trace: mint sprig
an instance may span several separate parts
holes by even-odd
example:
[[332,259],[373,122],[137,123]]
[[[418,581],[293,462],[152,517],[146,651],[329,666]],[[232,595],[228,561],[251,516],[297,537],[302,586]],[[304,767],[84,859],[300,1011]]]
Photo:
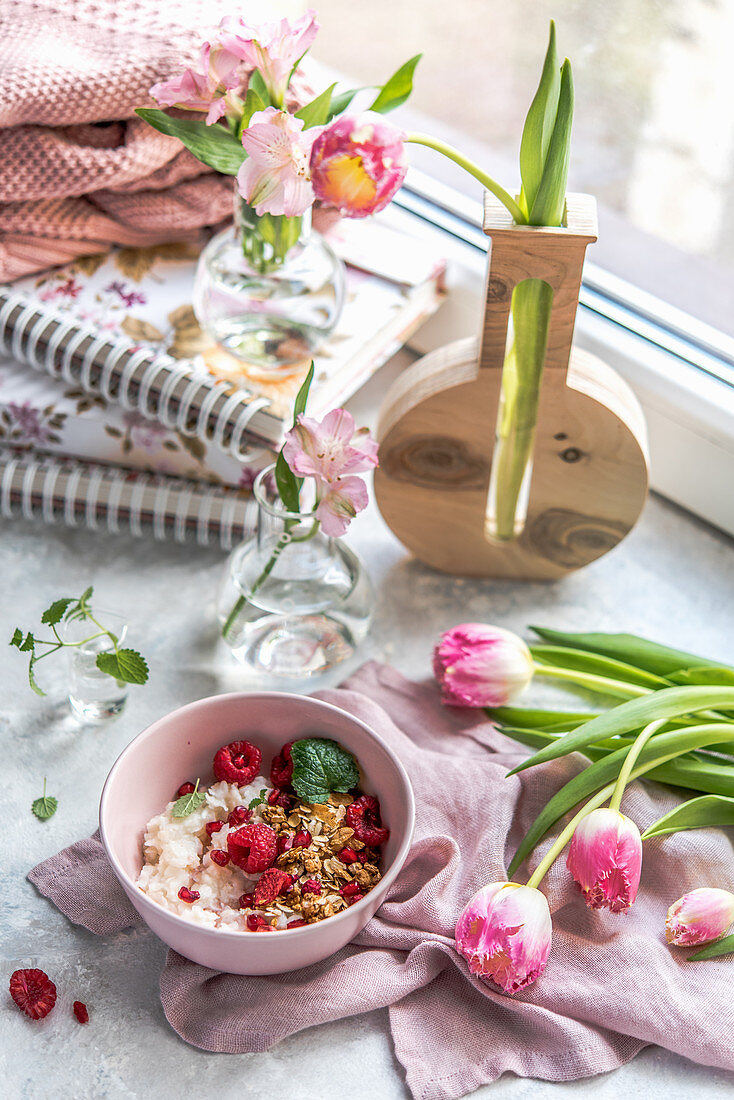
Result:
[[268,793],[267,789],[261,789],[259,796],[254,798],[250,801],[248,805],[248,809],[252,810],[257,806],[261,804],[266,800]]
[[312,738],[296,741],[292,747],[293,774],[291,782],[298,795],[305,801],[312,803],[325,803],[333,792],[343,793],[357,786],[360,779],[358,767],[354,756],[333,740],[327,739]]
[[198,790],[200,780],[197,778],[194,790],[178,798],[173,805],[171,812],[173,817],[178,818],[183,818],[188,816],[200,807],[206,799],[206,793]]
[[58,803],[57,799],[46,794],[46,777],[44,777],[43,786],[43,792],[42,796],[33,801],[31,808],[33,813],[39,820],[43,821],[47,820],[54,815],[58,807]]

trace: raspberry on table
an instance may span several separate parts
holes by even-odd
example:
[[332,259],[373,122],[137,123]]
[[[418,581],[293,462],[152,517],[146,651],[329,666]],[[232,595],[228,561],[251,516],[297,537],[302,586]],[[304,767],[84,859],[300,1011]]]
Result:
[[274,830],[263,823],[250,823],[230,832],[227,837],[228,852],[233,863],[249,874],[264,871],[274,863],[277,855],[277,839]]
[[275,755],[271,763],[270,778],[274,787],[281,788],[288,786],[291,782],[293,770],[293,765],[291,753],[293,742],[291,741],[283,745],[279,753]]
[[274,902],[277,897],[288,889],[293,883],[293,876],[278,868],[272,867],[263,872],[254,889],[254,901],[256,906],[266,906]]
[[56,1003],[57,995],[56,986],[44,971],[34,968],[16,970],[11,976],[9,984],[10,995],[17,1006],[31,1019],[38,1020],[45,1018],[51,1011]]
[[213,768],[216,779],[242,786],[249,784],[259,771],[262,759],[262,755],[260,749],[250,742],[243,740],[233,742],[219,749],[214,757]]
[[380,807],[378,799],[370,795],[363,795],[347,806],[345,818],[346,825],[352,829],[356,838],[369,847],[376,848],[385,843],[389,837],[389,830],[382,826],[380,814]]

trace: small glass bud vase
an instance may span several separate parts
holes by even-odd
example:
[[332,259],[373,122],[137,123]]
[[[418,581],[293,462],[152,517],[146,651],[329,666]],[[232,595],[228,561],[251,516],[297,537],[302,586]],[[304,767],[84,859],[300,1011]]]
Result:
[[301,366],[333,331],[343,308],[345,292],[345,268],[324,238],[311,228],[311,210],[300,217],[260,215],[235,192],[235,225],[214,237],[201,254],[195,280],[193,306],[200,326],[229,353],[256,368],[257,374],[264,377],[287,375]]
[[222,636],[236,658],[263,681],[302,680],[321,674],[352,656],[369,629],[374,607],[374,588],[360,559],[341,539],[325,536],[313,511],[298,514],[286,511],[276,491],[272,465],[261,472],[253,487],[259,507],[257,533],[234,551],[229,561],[218,599],[218,615]]
[[[111,638],[88,619],[75,619],[64,623],[63,637],[68,646],[69,693],[68,698],[72,712],[84,723],[98,723],[117,716],[121,713],[126,703],[129,685],[102,672],[95,663],[99,653],[112,651],[114,647]],[[119,646],[123,644],[127,631],[127,622],[120,614],[101,610],[98,615],[106,627],[117,636]]]

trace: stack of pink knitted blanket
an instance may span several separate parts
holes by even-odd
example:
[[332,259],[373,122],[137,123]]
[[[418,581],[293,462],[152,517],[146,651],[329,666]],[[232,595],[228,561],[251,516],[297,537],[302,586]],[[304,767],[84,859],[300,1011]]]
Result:
[[232,0],[178,0],[171,4],[156,0],[0,0],[0,280],[6,280],[87,254],[102,252],[114,244],[137,246],[194,236],[201,227],[214,225],[232,213],[232,181],[211,171],[185,150],[176,139],[158,133],[133,114],[136,107],[153,105],[147,90],[192,61],[208,31],[234,7]]

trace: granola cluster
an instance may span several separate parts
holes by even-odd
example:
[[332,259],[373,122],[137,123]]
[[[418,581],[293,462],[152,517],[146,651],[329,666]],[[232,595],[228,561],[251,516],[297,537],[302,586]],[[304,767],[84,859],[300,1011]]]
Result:
[[[298,922],[309,924],[331,916],[347,908],[371,890],[382,877],[378,866],[379,854],[365,845],[345,822],[347,809],[354,801],[352,795],[333,793],[324,804],[311,804],[298,799],[288,811],[277,804],[261,806],[260,811],[262,819],[277,834],[279,853],[274,864],[292,877],[290,888],[269,905],[257,907],[257,911],[271,927],[281,926],[285,915],[289,926],[294,927],[293,914]],[[311,841],[305,846],[289,842],[309,836]]]

